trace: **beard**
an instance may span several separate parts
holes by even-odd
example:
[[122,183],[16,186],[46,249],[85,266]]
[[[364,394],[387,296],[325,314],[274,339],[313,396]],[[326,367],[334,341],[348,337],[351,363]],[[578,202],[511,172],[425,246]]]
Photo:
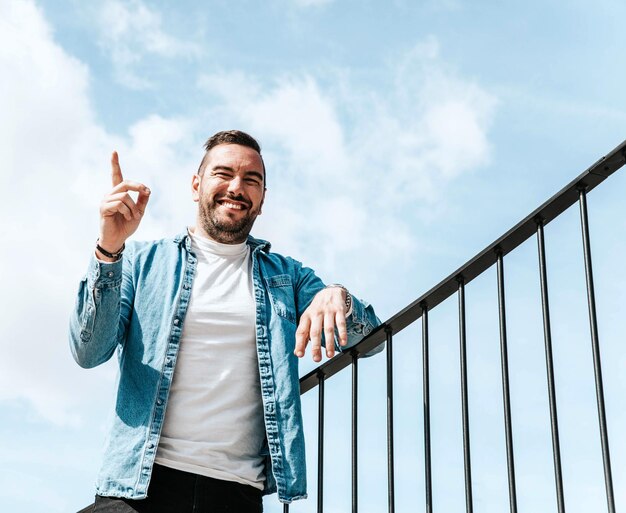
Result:
[[260,209],[252,209],[249,202],[240,197],[222,198],[245,202],[248,206],[245,211],[245,215],[237,219],[231,219],[227,215],[218,212],[220,205],[214,198],[204,203],[199,202],[199,221],[204,231],[212,239],[218,242],[228,244],[235,244],[244,242],[247,238],[251,230]]

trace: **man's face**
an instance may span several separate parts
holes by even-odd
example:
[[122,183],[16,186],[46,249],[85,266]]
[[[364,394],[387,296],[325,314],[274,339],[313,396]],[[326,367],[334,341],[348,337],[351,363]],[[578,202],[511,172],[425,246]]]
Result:
[[259,154],[252,148],[235,144],[222,144],[212,148],[209,152],[205,168],[200,175],[194,175],[192,182],[192,193],[194,201],[198,202],[197,225],[200,234],[222,243],[232,244],[245,242],[256,218],[260,214],[265,193],[263,163]]

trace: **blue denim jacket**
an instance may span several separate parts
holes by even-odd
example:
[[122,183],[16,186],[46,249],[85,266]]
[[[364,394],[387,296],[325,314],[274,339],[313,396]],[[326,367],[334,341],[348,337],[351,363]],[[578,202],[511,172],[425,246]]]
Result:
[[[96,484],[98,495],[145,499],[157,449],[197,263],[186,232],[173,239],[129,243],[121,260],[113,263],[101,263],[92,257],[86,277],[81,281],[75,309],[70,321],[70,344],[72,353],[79,366],[90,368],[107,361],[117,349],[120,370],[116,405],[105,447],[103,462]],[[294,353],[296,323],[316,293],[325,287],[314,272],[297,261],[271,252],[269,243],[249,237],[247,242],[251,249],[254,291],[256,303],[256,340],[266,434],[265,455],[265,494],[278,492],[279,501],[286,502],[306,497],[305,451],[299,389],[298,360]],[[354,345],[380,323],[370,305],[354,298],[352,315],[347,319],[349,346]]]

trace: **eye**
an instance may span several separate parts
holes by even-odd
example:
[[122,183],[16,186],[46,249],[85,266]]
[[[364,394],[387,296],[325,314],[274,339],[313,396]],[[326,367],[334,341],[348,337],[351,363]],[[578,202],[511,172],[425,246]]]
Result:
[[252,177],[249,177],[245,179],[245,181],[246,183],[252,185],[260,185],[260,181],[256,178]]

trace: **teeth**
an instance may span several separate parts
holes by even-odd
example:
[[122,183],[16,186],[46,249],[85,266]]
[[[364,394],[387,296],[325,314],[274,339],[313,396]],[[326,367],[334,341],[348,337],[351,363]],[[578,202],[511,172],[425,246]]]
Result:
[[227,202],[223,202],[222,204],[228,208],[237,209],[241,210],[243,208],[242,205],[238,204],[235,204]]

